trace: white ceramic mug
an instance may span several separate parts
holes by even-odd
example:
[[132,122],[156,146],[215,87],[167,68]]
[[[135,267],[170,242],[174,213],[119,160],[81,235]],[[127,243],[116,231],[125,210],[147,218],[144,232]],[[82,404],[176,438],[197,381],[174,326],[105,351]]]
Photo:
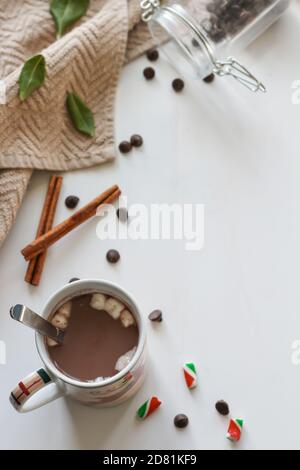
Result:
[[43,336],[36,332],[36,344],[38,352],[43,364],[41,368],[20,381],[10,395],[10,402],[18,412],[27,412],[38,408],[58,398],[66,395],[86,405],[111,406],[119,404],[128,399],[136,393],[142,384],[145,375],[146,361],[146,338],[145,325],[135,299],[121,288],[113,283],[101,280],[81,280],[69,284],[58,291],[49,299],[40,315],[47,319],[58,308],[72,297],[86,293],[99,292],[117,298],[128,307],[136,319],[139,330],[139,340],[136,352],[128,366],[116,375],[99,383],[91,383],[79,381],[67,376],[57,369],[49,357]]

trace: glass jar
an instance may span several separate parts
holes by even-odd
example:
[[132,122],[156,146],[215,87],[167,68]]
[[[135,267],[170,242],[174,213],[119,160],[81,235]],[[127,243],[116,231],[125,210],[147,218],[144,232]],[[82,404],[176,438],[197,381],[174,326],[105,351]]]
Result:
[[222,76],[231,76],[252,91],[265,91],[265,87],[254,75],[235,59],[231,56],[247,46],[277,20],[289,5],[290,0],[170,0],[166,1],[154,0],[142,0],[141,5],[143,12],[142,17],[144,21],[148,23],[152,34],[162,46],[170,59],[181,72],[185,73],[188,66],[201,80],[212,73]]

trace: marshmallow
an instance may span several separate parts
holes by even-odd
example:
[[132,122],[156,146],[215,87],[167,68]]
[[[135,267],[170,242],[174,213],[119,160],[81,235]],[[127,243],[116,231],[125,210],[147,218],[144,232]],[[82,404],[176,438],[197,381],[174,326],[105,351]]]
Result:
[[52,319],[51,320],[52,325],[58,328],[63,330],[67,328],[68,324],[68,320],[65,316],[60,314],[61,313],[56,313]]
[[118,359],[115,366],[115,370],[119,371],[119,372],[123,370],[123,369],[127,367],[133,357],[135,353],[137,348],[135,346],[134,348],[127,352]]
[[101,311],[101,310],[105,310],[106,298],[107,297],[103,294],[97,293],[95,294],[93,294],[91,299],[90,306],[94,309]]
[[47,337],[46,340],[48,346],[51,347],[58,346],[59,343],[58,343],[54,340],[51,338]]
[[71,314],[72,303],[73,302],[69,301],[67,302],[59,308],[57,313],[63,315],[61,316],[65,316],[68,320],[70,318]]
[[135,320],[133,316],[129,310],[126,309],[121,312],[120,319],[124,327],[127,328],[135,324]]
[[120,317],[122,310],[126,309],[125,308],[125,304],[124,306],[121,302],[114,298],[110,298],[106,301],[104,310],[116,320]]
[[88,380],[88,383],[100,383],[104,381],[106,379],[103,377],[98,377],[93,380]]

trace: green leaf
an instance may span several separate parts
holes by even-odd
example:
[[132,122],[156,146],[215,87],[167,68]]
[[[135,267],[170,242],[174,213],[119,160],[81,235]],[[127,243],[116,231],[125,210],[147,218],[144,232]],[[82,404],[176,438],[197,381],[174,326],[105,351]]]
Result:
[[19,79],[19,94],[21,101],[25,101],[34,91],[41,87],[45,79],[46,73],[46,65],[45,58],[41,55],[37,55],[28,60],[24,65],[21,72]]
[[51,0],[50,11],[55,21],[57,32],[58,37],[62,36],[67,29],[71,26],[79,19],[84,16],[89,6],[89,0]]
[[95,133],[95,126],[93,113],[91,111],[80,98],[75,92],[68,92],[67,97],[66,105],[70,116],[74,126],[77,130],[91,137],[93,137]]

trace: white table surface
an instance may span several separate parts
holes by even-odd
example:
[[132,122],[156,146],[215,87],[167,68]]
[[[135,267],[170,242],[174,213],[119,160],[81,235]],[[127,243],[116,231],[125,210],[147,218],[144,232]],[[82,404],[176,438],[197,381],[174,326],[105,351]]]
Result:
[[[156,65],[157,79],[150,83],[143,80],[142,71],[147,62],[144,57],[125,68],[119,87],[116,108],[116,143],[136,132],[144,136],[145,145],[128,156],[119,155],[115,163],[65,175],[62,197],[56,220],[60,221],[69,214],[63,203],[64,197],[72,193],[79,195],[83,204],[112,184],[118,182],[131,203],[205,203],[205,245],[202,251],[188,253],[181,241],[99,241],[96,236],[96,221],[90,221],[50,249],[42,282],[39,288],[28,287],[23,280],[26,265],[19,251],[34,235],[48,180],[47,173],[36,173],[12,231],[0,251],[0,340],[5,341],[7,349],[7,365],[0,365],[1,432],[0,447],[6,449],[232,449],[226,438],[227,420],[215,413],[214,404],[219,399],[228,400],[233,416],[245,418],[245,429],[238,449],[300,448],[299,421],[300,368],[291,363],[292,344],[300,335],[298,270],[299,262],[299,236],[300,106],[291,104],[292,82],[300,78],[300,61],[295,53],[300,40],[300,5],[294,4],[288,13],[240,57],[267,83],[268,94],[255,96],[230,81],[219,79],[212,86],[187,80],[184,93],[176,96],[169,85],[176,74],[162,59]],[[73,276],[110,279],[130,290],[137,297],[145,317],[153,308],[162,308],[165,322],[155,327],[149,323],[150,369],[145,385],[131,401],[117,408],[102,410],[84,407],[67,399],[61,399],[31,414],[20,415],[9,405],[8,396],[17,381],[40,365],[32,332],[9,319],[9,307],[17,302],[27,304],[38,311],[52,292],[62,286]],[[134,417],[136,409],[150,394],[157,394],[164,403],[159,411],[145,422],[138,423]],[[194,359],[199,371],[199,387],[190,394],[182,380],[181,363]],[[183,431],[173,427],[173,416],[182,411],[190,417],[190,426]],[[109,265],[104,257],[110,247],[119,248],[123,260],[116,266]]]

